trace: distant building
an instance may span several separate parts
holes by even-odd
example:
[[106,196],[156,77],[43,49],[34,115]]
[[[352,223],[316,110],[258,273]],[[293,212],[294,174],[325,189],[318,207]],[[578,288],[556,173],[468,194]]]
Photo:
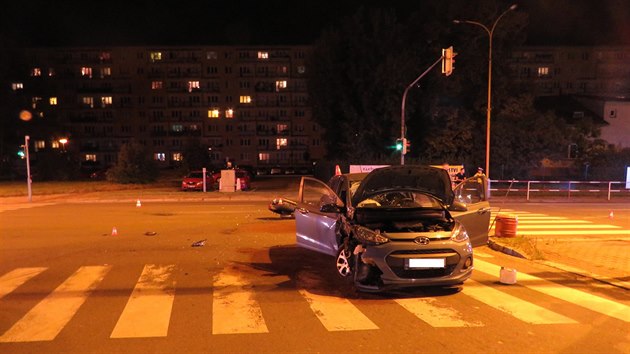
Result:
[[537,96],[558,96],[572,99],[579,103],[572,114],[577,118],[590,111],[596,114],[601,123],[601,138],[619,148],[630,147],[630,65],[626,64],[630,61],[630,47],[625,46],[587,47],[560,46],[543,47],[523,47],[513,50],[510,60],[512,76],[521,91],[530,92]]
[[7,77],[12,106],[33,112],[33,127],[38,127],[37,120],[47,122],[46,126],[55,127],[57,134],[43,129],[32,134],[35,149],[59,148],[58,135],[69,134],[68,148],[78,152],[84,166],[105,167],[115,163],[120,146],[134,139],[148,147],[157,161],[164,167],[178,165],[182,160],[182,153],[187,144],[199,141],[217,166],[231,160],[237,164],[259,167],[298,167],[311,165],[313,161],[323,158],[325,148],[320,139],[321,129],[313,120],[306,83],[308,72],[306,61],[310,46],[215,46],[171,47],[150,46],[142,47],[64,48],[35,48],[15,50],[9,57],[13,68]]

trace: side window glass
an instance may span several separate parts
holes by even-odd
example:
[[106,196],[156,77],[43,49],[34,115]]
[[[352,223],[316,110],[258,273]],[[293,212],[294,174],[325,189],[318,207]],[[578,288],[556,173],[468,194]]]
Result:
[[319,208],[324,205],[327,204],[335,203],[337,199],[336,195],[324,184],[317,181],[311,180],[305,180],[302,191],[302,202],[308,205]]
[[481,202],[486,200],[485,185],[484,178],[478,177],[471,177],[463,182],[458,186],[454,192],[455,194],[455,199],[460,202],[467,204],[473,204]]

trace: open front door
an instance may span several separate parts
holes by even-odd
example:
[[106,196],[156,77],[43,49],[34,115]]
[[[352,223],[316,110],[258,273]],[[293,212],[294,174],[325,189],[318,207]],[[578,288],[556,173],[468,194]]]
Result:
[[318,252],[335,256],[338,248],[337,241],[337,227],[340,213],[334,210],[344,206],[343,204],[335,193],[323,182],[314,178],[308,177],[302,177],[300,185],[296,209],[294,213],[296,225],[296,242],[298,246],[313,250]]
[[454,211],[450,212],[457,220],[463,224],[467,231],[473,247],[487,245],[491,211],[488,199],[489,193],[487,179],[485,176],[477,176],[466,179],[454,189],[455,200],[466,204],[467,208],[466,212]]

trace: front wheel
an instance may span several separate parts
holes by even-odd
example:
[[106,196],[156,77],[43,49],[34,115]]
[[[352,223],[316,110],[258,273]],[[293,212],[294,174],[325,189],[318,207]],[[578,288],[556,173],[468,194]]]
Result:
[[336,261],[336,265],[337,273],[343,278],[347,278],[352,275],[352,261],[353,257],[352,252],[348,249],[341,245],[341,246],[337,253]]

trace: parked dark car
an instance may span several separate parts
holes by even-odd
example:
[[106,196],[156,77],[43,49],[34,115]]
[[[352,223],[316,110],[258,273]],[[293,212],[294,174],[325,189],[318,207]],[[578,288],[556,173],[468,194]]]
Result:
[[[192,191],[196,190],[199,191],[203,190],[203,171],[192,171],[182,180],[181,187],[182,191]],[[206,190],[208,191],[213,189],[214,181],[213,177],[210,171],[206,171]]]
[[302,177],[295,211],[297,244],[301,247],[334,256],[338,275],[351,281],[359,291],[381,291],[389,288],[419,286],[448,286],[461,284],[472,275],[473,267],[473,246],[487,244],[490,209],[487,199],[487,183],[485,177],[468,179],[452,190],[449,174],[444,169],[425,166],[394,166],[377,169],[367,174],[346,174],[333,176],[328,184],[311,177]]

